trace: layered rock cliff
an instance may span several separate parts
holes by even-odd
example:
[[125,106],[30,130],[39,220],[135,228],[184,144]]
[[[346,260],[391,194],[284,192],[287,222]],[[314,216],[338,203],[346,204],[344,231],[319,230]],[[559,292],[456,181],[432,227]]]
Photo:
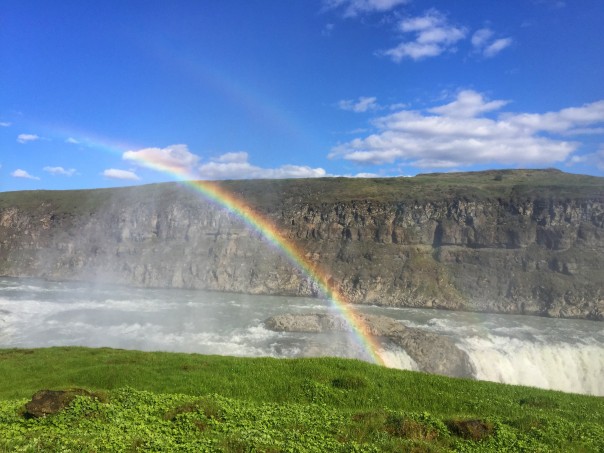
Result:
[[[329,274],[329,281],[352,303],[456,309],[599,319],[604,319],[604,178],[570,175],[554,171],[496,171],[368,180],[338,178],[334,179],[220,182],[220,186],[275,224],[280,236],[303,251],[307,263]],[[51,192],[47,191],[0,193],[0,275],[57,279],[77,279],[142,286],[193,288],[261,294],[318,295],[316,284],[258,231],[218,203],[212,203],[193,189],[173,183],[128,188]]]

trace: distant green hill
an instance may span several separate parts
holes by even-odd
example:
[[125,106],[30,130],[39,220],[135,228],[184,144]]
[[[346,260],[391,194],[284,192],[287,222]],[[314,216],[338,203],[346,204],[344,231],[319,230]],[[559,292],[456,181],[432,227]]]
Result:
[[[322,203],[346,202],[356,200],[369,200],[379,202],[406,201],[414,200],[419,202],[452,199],[482,200],[486,198],[498,198],[519,197],[557,199],[580,198],[604,201],[604,178],[593,176],[566,173],[556,169],[538,170],[493,170],[474,172],[440,173],[419,174],[413,177],[378,178],[332,178],[252,180],[238,180],[216,181],[218,185],[242,197],[256,207],[271,210],[282,204],[317,202],[317,196]],[[94,210],[110,199],[115,202],[130,200],[134,197],[142,200],[157,197],[166,202],[187,196],[180,183],[162,183],[120,188],[83,190],[0,192],[0,208],[7,207],[17,204],[24,207],[36,208],[42,203],[52,203],[57,212],[77,214]],[[198,195],[188,193],[193,199]]]

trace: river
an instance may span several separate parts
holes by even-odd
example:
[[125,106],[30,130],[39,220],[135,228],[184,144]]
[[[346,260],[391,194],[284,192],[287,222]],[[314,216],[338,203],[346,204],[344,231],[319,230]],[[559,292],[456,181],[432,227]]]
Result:
[[[307,298],[250,295],[186,290],[112,287],[70,282],[52,282],[28,279],[0,278],[0,348],[27,348],[57,346],[109,347],[150,351],[165,351],[244,356],[298,357],[328,355],[364,359],[366,354],[362,346],[351,335],[344,333],[315,334],[305,333],[277,333],[263,328],[263,321],[273,315],[285,313],[312,313],[332,310],[327,301]],[[604,396],[604,322],[402,308],[363,306],[358,311],[395,318],[407,326],[419,328],[451,337],[459,347],[468,353],[478,379]],[[383,349],[382,354],[388,366],[407,369],[416,369],[413,361],[404,351],[390,348]]]

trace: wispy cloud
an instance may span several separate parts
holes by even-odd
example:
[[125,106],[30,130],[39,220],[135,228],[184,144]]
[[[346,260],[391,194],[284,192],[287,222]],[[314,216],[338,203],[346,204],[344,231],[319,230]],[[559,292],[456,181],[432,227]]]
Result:
[[557,162],[563,162],[579,147],[581,143],[564,140],[562,136],[581,130],[588,130],[604,124],[604,100],[578,107],[574,107],[546,113],[501,113],[495,118],[484,117],[484,113],[497,111],[508,103],[503,100],[488,101],[483,94],[470,90],[460,91],[452,102],[423,111],[413,110],[404,110],[374,119],[372,123],[377,129],[376,133],[362,138],[358,138],[334,147],[329,158],[340,158],[361,164],[381,164],[399,162],[419,167],[442,168],[451,168],[474,164],[537,165],[550,165]]
[[10,122],[0,122],[0,127],[9,127],[13,124]]
[[354,17],[363,14],[378,12],[386,12],[409,2],[409,0],[323,0],[323,10],[329,10],[338,9],[343,11],[344,17]]
[[35,134],[19,134],[17,138],[17,142],[24,144],[30,142],[36,141],[41,139],[42,138]]
[[491,39],[494,33],[491,29],[487,28],[483,28],[478,30],[472,35],[471,42],[473,47],[477,49],[481,49],[487,46]]
[[494,39],[495,32],[489,28],[483,28],[478,30],[472,35],[471,42],[475,52],[476,52],[487,58],[493,57],[506,48],[512,45],[513,41],[511,37]]
[[486,47],[483,51],[483,55],[488,58],[492,57],[496,55],[504,49],[510,46],[513,42],[512,38],[501,38],[496,40]]
[[66,143],[73,144],[80,144],[80,142],[76,139],[72,137],[68,137],[65,141]]
[[359,113],[375,110],[380,108],[376,97],[359,97],[358,100],[340,100],[337,104],[338,108],[348,111]]
[[[458,45],[468,37],[469,31],[467,27],[452,23],[448,16],[432,7],[421,15],[402,18],[396,24],[396,30],[402,37],[398,45],[388,49],[377,51],[376,55],[386,56],[396,63],[406,60],[418,61],[458,51]],[[385,12],[403,4],[408,1],[384,0],[324,0],[325,9],[343,8],[346,17],[353,17],[368,12]],[[498,37],[492,29],[487,26],[474,32],[471,37],[471,43],[474,54],[479,54],[486,58],[492,58],[515,42],[512,37]],[[390,23],[389,19],[383,23]]]
[[102,176],[113,179],[138,181],[140,178],[135,172],[127,170],[115,169],[107,169],[102,172]]
[[556,9],[560,9],[565,7],[566,6],[566,2],[562,0],[533,0],[533,4],[534,3],[538,5],[544,5],[551,8]]
[[332,23],[329,23],[325,25],[321,33],[322,35],[327,37],[331,36],[332,33],[335,27],[336,26]]
[[413,34],[415,39],[409,40],[405,40],[395,47],[381,52],[384,55],[388,56],[395,62],[399,62],[405,59],[419,60],[440,55],[445,52],[453,51],[457,42],[465,38],[467,31],[464,27],[456,26],[451,24],[445,15],[434,9],[432,9],[420,16],[403,19],[399,24],[399,30],[405,34]]
[[27,172],[27,171],[21,169],[17,169],[11,173],[11,176],[18,178],[22,178],[36,180],[40,180],[40,178],[32,175]]
[[604,145],[597,151],[592,153],[588,153],[583,155],[576,155],[571,157],[567,162],[567,166],[572,166],[576,164],[580,164],[587,165],[591,167],[595,167],[600,170],[604,170]]
[[63,167],[59,166],[55,167],[47,166],[43,168],[43,171],[47,172],[53,175],[71,176],[75,174],[76,173],[76,169],[70,168],[72,169],[64,169]]
[[306,178],[323,177],[328,175],[324,169],[320,168],[312,168],[308,166],[288,165],[281,166],[277,168],[264,168],[253,165],[249,162],[249,156],[247,152],[232,152],[221,155],[202,165],[198,169],[199,177],[203,179],[257,179]]

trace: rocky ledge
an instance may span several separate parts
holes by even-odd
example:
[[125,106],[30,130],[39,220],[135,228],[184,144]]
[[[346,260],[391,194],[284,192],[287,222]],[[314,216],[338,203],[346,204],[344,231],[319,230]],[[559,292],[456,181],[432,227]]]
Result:
[[[381,344],[392,345],[402,348],[416,363],[420,371],[449,376],[470,378],[474,376],[474,369],[466,352],[458,348],[453,341],[448,337],[405,326],[401,323],[389,317],[363,314],[356,314],[357,320],[366,327],[368,334],[377,338]],[[313,313],[309,314],[286,314],[273,316],[265,321],[265,328],[280,332],[301,332],[318,333],[338,331],[342,332],[351,330],[350,324],[340,316],[323,313]]]

